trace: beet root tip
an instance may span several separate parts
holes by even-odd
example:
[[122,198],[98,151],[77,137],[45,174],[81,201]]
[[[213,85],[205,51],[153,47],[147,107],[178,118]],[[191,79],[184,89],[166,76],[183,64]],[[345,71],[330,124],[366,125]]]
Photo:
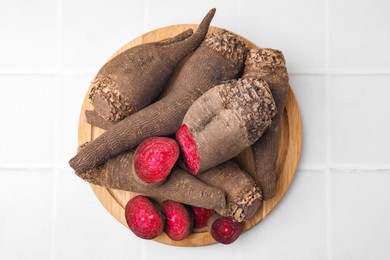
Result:
[[135,171],[138,177],[143,181],[150,184],[156,183],[164,181],[169,174],[172,168],[176,162],[179,156],[179,147],[175,140],[169,138],[161,137],[153,137],[147,139],[141,143],[138,147],[135,155],[134,166]]
[[141,195],[138,195],[130,200],[127,204],[125,208],[125,215],[126,221],[131,231],[137,236],[144,239],[152,239],[156,237],[161,234],[164,229],[165,225],[165,218],[164,214],[160,211],[156,204],[146,197]]
[[186,206],[178,202],[176,202],[171,200],[167,200],[162,203],[162,207],[165,213],[166,217],[166,225],[164,230],[168,237],[175,241],[179,241],[184,239],[186,237],[192,232],[193,218]]

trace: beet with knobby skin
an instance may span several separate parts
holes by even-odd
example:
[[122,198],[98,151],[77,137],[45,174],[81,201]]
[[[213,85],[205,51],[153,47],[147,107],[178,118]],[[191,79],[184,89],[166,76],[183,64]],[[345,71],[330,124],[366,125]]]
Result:
[[158,207],[158,205],[148,198],[142,195],[138,195],[130,200],[127,204],[125,208],[125,217],[128,225],[131,231],[137,236],[144,239],[152,239],[156,237],[161,234],[164,229],[165,225],[165,216]]
[[174,139],[163,137],[151,137],[142,142],[138,147],[135,154],[134,164],[134,168],[137,175],[142,181],[151,184],[162,183],[166,178],[169,174],[172,168],[176,162],[179,156],[179,149],[178,145]]
[[207,226],[208,221],[211,216],[215,214],[215,210],[211,209],[204,208],[193,206],[191,206],[192,210],[194,214],[194,228],[197,229],[203,228]]
[[162,203],[162,207],[165,213],[166,217],[166,221],[165,232],[172,240],[177,241],[181,240],[188,236],[192,231],[193,221],[193,217],[190,212],[185,205],[171,200],[167,200]]
[[222,217],[216,214],[210,218],[208,225],[209,232],[214,239],[218,242],[222,244],[229,244],[234,242],[239,237],[242,232],[242,227],[240,223],[235,221],[231,218],[226,217]]

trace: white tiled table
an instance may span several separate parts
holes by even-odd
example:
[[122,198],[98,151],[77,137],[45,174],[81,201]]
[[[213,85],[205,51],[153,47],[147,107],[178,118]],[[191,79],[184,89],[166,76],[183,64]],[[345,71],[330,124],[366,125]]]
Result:
[[[0,259],[173,259],[329,259],[390,259],[390,133],[390,2],[385,0],[369,1],[328,0],[316,1],[302,0],[256,1],[244,0],[226,1],[151,0],[139,1],[47,0],[33,1],[21,0],[17,1],[3,0],[0,4],[0,116],[2,120],[0,140],[0,172],[2,187],[0,191]],[[100,204],[87,184],[73,174],[67,163],[77,147],[77,124],[82,101],[93,76],[112,53],[127,42],[145,32],[168,25],[184,23],[198,23],[210,7],[218,7],[213,25],[226,28],[243,36],[260,46],[282,49],[286,57],[292,86],[301,109],[303,124],[303,153],[298,172],[289,192],[274,212],[263,222],[230,246],[217,245],[199,248],[178,248],[138,239],[111,216]]]

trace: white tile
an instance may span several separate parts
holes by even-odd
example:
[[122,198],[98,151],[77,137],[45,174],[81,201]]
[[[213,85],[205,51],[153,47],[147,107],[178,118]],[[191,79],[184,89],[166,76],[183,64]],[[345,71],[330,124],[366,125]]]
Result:
[[57,194],[56,195],[57,201],[55,211],[55,216],[54,259],[58,260],[65,259],[128,259],[141,259],[141,255],[144,249],[144,241],[138,238],[129,230],[121,224],[103,207],[95,196],[88,184],[75,175],[71,169],[67,169],[59,172],[56,187]]
[[63,69],[86,69],[96,71],[104,64],[111,55],[128,42],[144,33],[144,1],[130,1],[122,0],[113,2],[109,1],[97,1],[89,0],[83,1],[71,0],[62,2],[61,27],[62,31],[61,36],[61,65]]
[[241,259],[301,259],[326,259],[327,255],[327,232],[326,228],[327,224],[326,195],[326,173],[320,171],[316,172],[312,171],[298,171],[293,182],[285,196],[273,212],[262,222],[240,237],[241,253]]
[[303,130],[303,136],[302,153],[299,168],[322,168],[326,167],[326,155],[327,151],[326,136],[330,134],[326,132],[326,92],[325,77],[323,76],[307,75],[290,75],[290,83],[297,100],[301,115]]
[[390,76],[336,76],[330,78],[329,84],[330,88],[331,130],[331,154],[332,166],[347,168],[357,168],[361,167],[366,168],[389,168],[389,164],[390,150],[387,148],[390,143],[390,105],[388,98],[390,95]]
[[53,171],[43,170],[37,171],[19,170],[0,170],[0,174],[3,184],[0,190],[1,203],[0,216],[0,259],[50,259],[51,254],[52,230],[53,186]]
[[51,76],[0,76],[1,86],[5,89],[0,96],[0,116],[2,119],[2,125],[0,139],[0,167],[14,167],[19,166],[32,167],[46,167],[54,164],[54,145],[55,97],[55,79]]
[[78,126],[81,108],[91,82],[94,76],[93,75],[87,76],[61,76],[59,80],[59,104],[57,126],[58,131],[56,135],[58,146],[56,153],[57,154],[56,165],[63,167],[69,167],[68,162],[76,153],[78,145]]
[[56,57],[55,53],[56,49],[56,1],[49,0],[35,1],[27,1],[19,0],[15,1],[7,0],[0,1],[0,26],[1,30],[0,53],[0,69],[12,70],[15,69],[42,69],[54,68],[56,61]]
[[390,253],[390,211],[388,199],[390,196],[390,172],[335,172],[331,173],[330,185],[331,205],[331,243],[332,259],[336,260],[353,259],[389,259]]
[[178,24],[199,24],[206,13],[212,8],[216,7],[216,13],[210,25],[224,28],[239,34],[241,33],[237,30],[239,27],[238,16],[239,0],[219,0],[205,1],[173,0],[164,1],[163,6],[159,0],[149,0],[147,3],[147,29],[150,30],[162,27]]
[[324,68],[325,46],[325,22],[324,1],[314,1],[306,0],[290,1],[286,0],[268,1],[259,1],[241,0],[240,15],[238,21],[240,24],[240,29],[239,33],[259,46],[278,49],[284,53],[290,72],[295,71],[317,70]]
[[374,2],[361,0],[351,2],[347,0],[340,1],[330,0],[329,5],[329,59],[331,68],[336,69],[390,69],[390,52],[388,47],[390,44],[390,36],[389,32],[390,24],[390,20],[388,16],[390,9],[390,2],[385,0],[379,0]]
[[197,259],[227,259],[236,260],[243,259],[240,251],[241,243],[239,242],[240,238],[232,244],[226,245],[219,244],[197,247],[179,247],[171,246],[159,243],[147,243],[147,249],[144,254],[144,260],[167,259],[177,260],[186,259],[196,260]]

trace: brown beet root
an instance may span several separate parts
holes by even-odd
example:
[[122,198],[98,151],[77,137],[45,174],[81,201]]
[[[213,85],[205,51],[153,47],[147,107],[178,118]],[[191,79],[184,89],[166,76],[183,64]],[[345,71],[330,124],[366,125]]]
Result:
[[213,187],[204,183],[185,171],[178,169],[173,169],[164,183],[158,186],[148,184],[141,181],[137,176],[134,170],[133,164],[134,158],[134,150],[132,150],[113,157],[104,164],[97,168],[83,173],[75,172],[79,177],[88,182],[105,187],[140,193],[152,198],[157,198],[165,200],[173,200],[182,203],[195,206],[216,209],[222,209],[226,207],[225,193],[221,189]]
[[209,232],[214,239],[215,240],[220,243],[225,244],[230,244],[237,240],[240,235],[241,235],[242,231],[242,227],[240,223],[236,222],[232,219],[227,217],[222,217],[218,215],[215,215],[210,218],[208,225],[209,229]]
[[140,144],[136,150],[134,161],[134,168],[137,175],[141,180],[147,183],[152,184],[162,183],[166,179],[177,160],[179,156],[179,149],[178,145],[174,140],[170,138],[160,137],[152,137],[147,139]]
[[187,112],[183,120],[183,125],[177,135],[177,140],[181,148],[183,156],[183,160],[189,170],[194,174],[211,168],[236,156],[259,139],[270,124],[272,119],[276,113],[276,107],[271,93],[266,82],[260,79],[245,78],[247,79],[232,80],[216,86],[209,90],[193,103]]
[[106,120],[114,121],[118,121],[152,103],[158,96],[167,82],[176,65],[198,46],[203,40],[207,33],[209,25],[215,13],[215,9],[211,9],[205,17],[194,34],[192,30],[188,30],[172,38],[165,41],[141,44],[126,50],[116,56],[105,64],[100,70],[92,83],[92,88],[89,97],[97,113]]
[[196,229],[200,229],[206,227],[209,219],[211,216],[215,214],[215,210],[211,209],[202,208],[193,206],[191,206],[192,210],[194,214],[194,228]]
[[276,165],[279,147],[280,126],[284,111],[289,85],[289,81],[284,57],[282,52],[274,49],[251,49],[246,60],[243,77],[249,77],[260,78],[266,81],[272,93],[278,112],[273,119],[270,126],[264,134],[256,143],[252,145],[252,151],[254,156],[256,177],[255,179],[262,191],[264,200],[270,199],[275,195],[277,179],[277,165]]
[[181,203],[170,200],[167,200],[162,203],[162,207],[165,213],[166,219],[166,223],[164,231],[172,240],[177,241],[182,240],[189,235],[192,231],[193,221],[193,217],[187,207]]
[[131,231],[137,236],[144,239],[152,239],[158,236],[164,230],[165,224],[165,217],[156,204],[146,197],[141,195],[138,195],[130,200],[127,204],[125,208],[125,217],[128,225]]
[[262,197],[260,189],[250,175],[246,172],[240,169],[240,167],[234,162],[230,160],[220,165],[198,174],[197,178],[208,185],[219,188],[225,191],[227,195],[226,200],[226,207],[222,209],[216,209],[217,213],[223,216],[231,217],[237,221],[241,222],[250,218],[257,212],[262,203]]
[[79,151],[77,155],[70,160],[69,165],[77,172],[85,172],[105,162],[111,157],[133,148],[148,137],[157,136],[167,136],[176,133],[180,126],[186,112],[193,102],[209,89],[223,81],[235,78],[240,72],[242,68],[247,49],[246,45],[234,35],[226,31],[219,31],[211,35],[208,35],[203,42],[185,61],[175,72],[175,75],[169,85],[169,94],[158,101],[127,117],[116,124],[85,147]]

